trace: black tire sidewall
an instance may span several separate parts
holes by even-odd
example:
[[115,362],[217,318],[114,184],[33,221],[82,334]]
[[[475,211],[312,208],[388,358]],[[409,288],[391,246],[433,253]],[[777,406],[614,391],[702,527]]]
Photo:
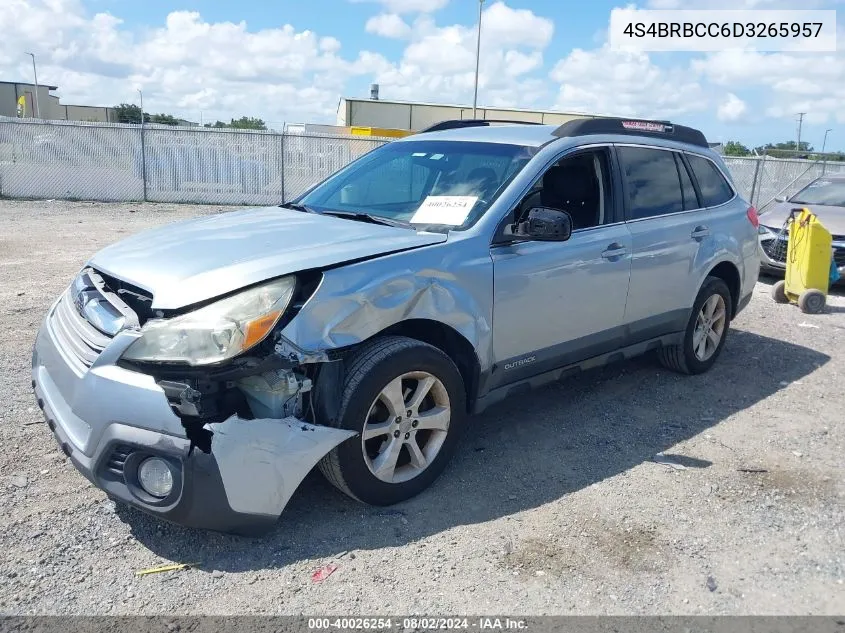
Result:
[[[345,406],[340,414],[340,427],[360,433],[340,445],[337,450],[340,469],[345,482],[354,496],[366,503],[374,505],[388,505],[402,501],[414,496],[429,486],[441,473],[451,458],[465,424],[466,412],[466,398],[463,381],[458,370],[449,358],[439,350],[431,346],[421,343],[416,346],[403,348],[381,361],[355,385],[347,384],[344,399]],[[424,371],[430,373],[442,382],[448,392],[451,410],[449,432],[438,454],[425,471],[412,480],[398,484],[388,484],[371,473],[364,460],[360,434],[371,405],[381,390],[394,378],[411,371]]]
[[[732,298],[728,287],[722,279],[710,277],[706,280],[695,301],[684,337],[683,350],[686,364],[691,374],[699,374],[705,372],[711,368],[718,358],[725,344],[729,331],[733,306]],[[726,318],[725,329],[718,347],[710,358],[705,361],[700,361],[696,356],[693,345],[693,336],[698,316],[705,302],[715,294],[719,294],[723,299],[726,307]]]

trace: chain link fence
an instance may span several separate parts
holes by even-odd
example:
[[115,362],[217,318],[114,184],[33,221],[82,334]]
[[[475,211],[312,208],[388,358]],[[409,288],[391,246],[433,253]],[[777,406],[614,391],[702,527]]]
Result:
[[[0,117],[0,197],[78,199],[102,201],[145,201],[239,205],[277,204],[291,199],[345,165],[389,140],[376,138],[201,128],[181,128],[149,124],[137,125],[30,120]],[[844,163],[764,157],[726,157],[725,161],[742,196],[763,212],[780,195],[791,195],[824,173],[845,173]]]
[[0,196],[11,198],[50,198],[107,201],[142,201],[247,205],[276,204],[291,199],[343,166],[384,143],[388,139],[202,128],[183,128],[146,124],[142,127],[138,125],[26,120],[0,118]]
[[845,174],[845,163],[792,159],[764,157],[725,157],[725,162],[734,179],[735,184],[740,194],[761,212],[766,210],[780,196],[792,196],[813,180],[827,174]]

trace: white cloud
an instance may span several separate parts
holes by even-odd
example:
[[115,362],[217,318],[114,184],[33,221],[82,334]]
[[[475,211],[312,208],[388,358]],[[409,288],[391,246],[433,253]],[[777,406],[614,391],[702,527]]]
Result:
[[718,106],[717,113],[717,117],[720,121],[727,122],[737,122],[743,119],[747,113],[748,109],[747,104],[733,93],[728,93],[725,100]]
[[555,107],[565,111],[586,112],[648,118],[677,117],[684,114],[705,109],[708,104],[707,96],[701,85],[680,68],[665,69],[654,65],[646,53],[615,51],[606,46],[590,51],[576,49],[554,66],[550,76],[560,87]]
[[366,22],[365,29],[366,31],[383,37],[401,39],[408,37],[411,32],[411,28],[398,14],[380,14],[371,18]]
[[749,9],[763,10],[776,9],[810,9],[821,8],[830,4],[832,0],[802,0],[800,8],[794,0],[649,0],[646,5],[650,9],[700,9],[704,10],[711,9],[732,9],[736,10]]
[[[845,56],[841,53],[762,53],[751,51],[723,51],[695,59],[691,64],[691,68],[702,80],[735,91],[740,89],[755,93],[766,105],[763,115],[778,118],[793,118],[795,113],[800,111],[807,112],[807,121],[811,123],[823,123],[833,118],[840,122],[845,122],[845,111],[841,105],[845,99]],[[844,36],[840,30],[838,37]]]
[[445,7],[449,2],[449,0],[351,0],[354,2],[377,2],[384,6],[387,11],[394,14],[411,13],[429,13],[437,11]]
[[[367,22],[366,30],[409,40],[401,58],[392,61],[371,50],[344,54],[341,42],[335,37],[289,26],[254,31],[244,22],[209,22],[196,11],[173,11],[164,22],[133,32],[114,14],[88,14],[80,0],[3,0],[0,12],[0,77],[27,81],[32,70],[21,51],[33,49],[38,56],[39,80],[60,86],[59,94],[64,103],[103,105],[138,101],[137,88],[143,89],[145,109],[198,120],[202,111],[205,120],[245,115],[259,116],[269,121],[333,121],[339,96],[347,93],[351,77],[381,83],[383,97],[470,103],[473,91],[477,24],[437,24],[429,12],[446,4],[444,0],[383,0],[384,9],[420,13],[409,23],[397,13],[384,13]],[[551,91],[539,73],[554,30],[552,21],[498,1],[485,4],[480,77],[480,102],[500,106],[549,106]]]
[[40,83],[58,85],[62,103],[101,105],[137,101],[136,88],[142,87],[146,111],[172,113],[197,121],[202,110],[206,119],[254,115],[279,123],[285,120],[333,120],[339,95],[352,75],[369,75],[385,64],[382,57],[362,52],[355,59],[342,58],[340,40],[288,26],[251,32],[245,23],[208,23],[197,12],[181,11],[171,12],[162,26],[138,33],[127,30],[120,19],[107,13],[88,15],[78,0],[3,0],[0,16],[0,77],[30,82],[32,65],[22,51],[32,50],[37,56]]
[[319,46],[320,50],[326,52],[331,53],[335,53],[339,51],[341,47],[341,42],[335,38],[330,36],[322,37],[319,41]]
[[482,13],[482,43],[489,42],[504,45],[520,45],[539,49],[543,49],[549,44],[554,32],[554,24],[552,20],[535,15],[532,11],[525,9],[515,10],[500,1],[493,4]]
[[[528,76],[543,66],[543,50],[548,47],[554,32],[554,23],[529,11],[514,9],[500,1],[485,7],[482,17],[482,36],[479,78],[479,103],[496,106],[529,107],[539,104],[548,106],[549,90],[543,79]],[[473,93],[476,52],[477,25],[454,25],[438,26],[430,16],[420,16],[411,25],[410,41],[398,63],[387,62],[376,73],[375,80],[381,85],[384,98],[470,103]]]
[[[380,83],[382,98],[471,103],[474,80],[477,24],[438,24],[431,12],[446,5],[447,0],[378,0],[384,12],[373,16],[364,27],[368,33],[407,40],[403,53],[395,60],[373,51],[346,51],[337,37],[287,25],[256,31],[243,22],[210,22],[194,11],[176,11],[145,30],[130,30],[117,15],[87,13],[81,0],[0,0],[0,78],[29,81],[32,67],[23,50],[37,53],[40,82],[59,85],[63,102],[108,105],[137,99],[136,88],[142,87],[146,109],[198,120],[201,110],[206,120],[251,115],[270,121],[333,121],[339,96],[349,93],[351,81]],[[698,56],[687,62],[685,57],[611,51],[605,43],[591,50],[576,49],[552,60],[550,72],[545,69],[555,23],[529,9],[515,9],[502,0],[488,0],[484,6],[479,101],[482,105],[546,108],[682,120],[692,112],[707,112],[724,121],[743,120],[751,115],[791,119],[797,111],[807,112],[807,123],[845,118],[845,54],[758,53],[733,51]],[[731,4],[746,7],[767,0],[737,0]],[[678,0],[650,0],[655,3],[691,6]],[[720,0],[702,0],[693,6],[708,6]]]

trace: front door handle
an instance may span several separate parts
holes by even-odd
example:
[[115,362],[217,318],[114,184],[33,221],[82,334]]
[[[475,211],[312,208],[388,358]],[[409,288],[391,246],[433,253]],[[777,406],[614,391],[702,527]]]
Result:
[[700,225],[695,228],[691,234],[692,238],[697,241],[700,241],[704,238],[710,236],[710,231],[708,226]]
[[602,258],[614,261],[621,257],[627,253],[627,249],[624,245],[617,243],[613,243],[608,246],[606,250],[601,253]]

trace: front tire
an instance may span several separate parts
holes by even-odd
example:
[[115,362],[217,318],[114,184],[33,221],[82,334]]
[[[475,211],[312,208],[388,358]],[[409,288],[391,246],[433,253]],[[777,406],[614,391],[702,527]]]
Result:
[[448,356],[437,348],[411,338],[392,336],[375,339],[355,351],[346,361],[347,368],[338,421],[338,427],[356,431],[358,435],[340,444],[321,460],[319,468],[329,482],[351,497],[371,505],[391,505],[411,498],[429,486],[442,472],[454,451],[466,418],[466,398],[463,380],[457,368]]
[[722,279],[715,277],[707,277],[694,303],[682,344],[661,348],[657,355],[664,366],[678,372],[692,375],[704,373],[713,366],[721,352],[727,336],[732,312],[732,299],[729,289]]

